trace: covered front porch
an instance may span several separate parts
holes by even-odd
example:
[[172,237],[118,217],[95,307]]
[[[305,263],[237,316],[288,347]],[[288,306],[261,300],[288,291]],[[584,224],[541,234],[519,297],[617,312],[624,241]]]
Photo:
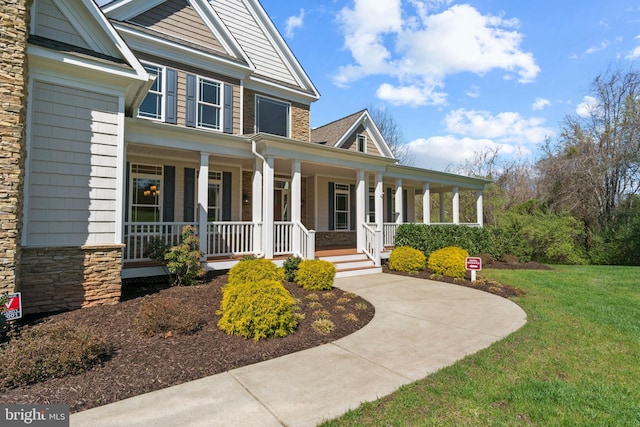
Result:
[[[397,227],[404,223],[441,224],[461,224],[473,217],[469,225],[482,226],[482,190],[487,181],[397,165],[392,159],[259,134],[252,138],[228,137],[214,144],[197,143],[192,150],[169,148],[179,145],[169,140],[155,139],[152,146],[146,141],[130,141],[127,152],[128,187],[123,227],[123,278],[163,274],[163,270],[151,264],[144,250],[155,238],[170,246],[179,244],[182,227],[192,225],[199,236],[203,262],[208,269],[228,269],[241,258],[248,255],[278,260],[293,256],[311,260],[324,255],[319,250],[339,247],[348,249],[364,256],[373,267],[379,267],[386,252],[393,247]],[[467,205],[461,208],[460,193],[474,194],[476,212],[469,214]],[[432,222],[432,211],[437,213],[438,222]],[[136,140],[136,134],[132,131],[129,138]],[[164,133],[161,138],[172,137]]]

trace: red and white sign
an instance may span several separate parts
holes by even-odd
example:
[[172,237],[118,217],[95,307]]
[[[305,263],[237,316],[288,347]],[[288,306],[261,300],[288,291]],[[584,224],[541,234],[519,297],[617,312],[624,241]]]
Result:
[[11,320],[18,319],[22,317],[22,313],[21,292],[11,293],[7,294],[8,301],[5,304],[4,315],[7,320]]
[[467,257],[466,260],[466,268],[467,270],[476,271],[480,271],[482,268],[482,261],[480,257]]

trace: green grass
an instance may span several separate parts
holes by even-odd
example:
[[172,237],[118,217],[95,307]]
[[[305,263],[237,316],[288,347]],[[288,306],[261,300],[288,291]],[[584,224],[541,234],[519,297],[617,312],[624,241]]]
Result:
[[558,266],[552,271],[484,270],[483,275],[526,290],[527,294],[513,300],[527,312],[528,323],[517,332],[490,347],[422,380],[403,387],[391,396],[366,404],[336,420],[326,422],[322,426],[474,426],[479,425],[502,426],[520,425],[551,426],[640,426],[640,267]]

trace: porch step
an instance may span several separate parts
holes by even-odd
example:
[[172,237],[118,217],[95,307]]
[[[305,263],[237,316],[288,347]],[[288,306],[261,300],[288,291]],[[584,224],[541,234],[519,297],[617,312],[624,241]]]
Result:
[[382,271],[381,267],[376,267],[373,261],[370,260],[365,254],[359,253],[351,253],[351,254],[324,256],[320,256],[319,259],[331,262],[336,266],[336,278],[356,276],[371,274],[381,273]]

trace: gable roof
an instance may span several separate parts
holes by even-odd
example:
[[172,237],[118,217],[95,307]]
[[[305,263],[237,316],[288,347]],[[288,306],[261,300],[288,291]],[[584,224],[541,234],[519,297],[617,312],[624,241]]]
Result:
[[311,142],[340,148],[346,143],[350,136],[354,134],[359,127],[364,127],[371,136],[376,147],[381,154],[385,157],[394,158],[393,154],[373,120],[367,109],[365,109],[325,125],[311,130]]
[[[103,6],[103,11],[112,21],[116,28],[126,34],[128,41],[134,48],[204,68],[213,69],[231,76],[245,80],[245,87],[277,95],[281,91],[298,96],[303,102],[313,102],[319,98],[319,93],[260,4],[258,0],[116,0]],[[205,42],[191,37],[189,30],[208,28],[210,40]],[[163,20],[172,20],[173,25],[191,26],[187,28],[172,30],[149,24]],[[185,17],[198,15],[200,22],[187,21]]]
[[126,103],[128,107],[134,106],[141,98],[153,81],[142,65],[118,33],[110,24],[96,4],[91,0],[41,0],[32,12],[31,35],[29,39],[29,55],[54,63],[65,63],[77,65],[94,73],[96,69],[132,80],[127,91]]

